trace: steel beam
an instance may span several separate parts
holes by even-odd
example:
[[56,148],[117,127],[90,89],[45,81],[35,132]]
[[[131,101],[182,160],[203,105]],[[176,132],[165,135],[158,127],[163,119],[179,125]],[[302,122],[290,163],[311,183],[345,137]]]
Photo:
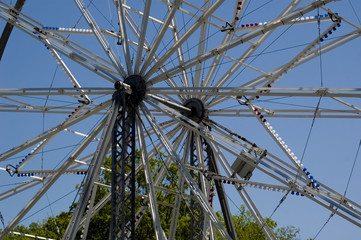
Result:
[[[110,142],[110,138],[112,131],[116,118],[119,107],[113,99],[113,105],[111,110],[106,121],[100,142],[95,153],[88,171],[87,178],[85,182],[83,190],[74,213],[71,219],[67,229],[63,237],[63,239],[71,240],[75,239],[78,229],[79,224],[82,219],[83,214],[87,205],[88,200],[91,194],[94,182],[99,178],[100,170],[103,163],[107,154]],[[89,136],[90,139],[93,140],[95,136]]]
[[141,108],[145,116],[157,135],[157,136],[162,143],[167,152],[170,156],[178,168],[181,174],[185,175],[185,180],[189,187],[196,197],[203,210],[208,214],[212,223],[217,230],[219,234],[222,239],[230,239],[230,237],[226,231],[224,227],[218,218],[214,210],[209,206],[208,201],[204,195],[199,188],[197,184],[187,170],[185,166],[178,155],[174,150],[169,140],[163,132],[160,127],[158,122],[151,113],[147,107],[143,104],[141,104]]

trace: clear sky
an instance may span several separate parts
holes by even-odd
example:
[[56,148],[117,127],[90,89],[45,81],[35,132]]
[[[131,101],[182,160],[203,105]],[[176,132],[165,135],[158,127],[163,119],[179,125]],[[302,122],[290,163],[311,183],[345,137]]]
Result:
[[[327,114],[327,109],[354,110],[332,99],[324,97],[319,101],[318,97],[303,98],[289,97],[261,97],[253,104],[266,108],[286,110],[290,109],[309,110],[308,117],[268,117],[268,121],[316,179],[342,194],[347,190],[346,196],[361,205],[361,157],[355,158],[361,137],[360,114],[352,114],[353,118],[334,117],[326,118],[311,118],[317,106]],[[0,154],[61,123],[79,106],[77,99],[69,96],[8,96],[0,95]],[[74,82],[70,82],[42,42],[36,40],[36,34],[27,34],[15,27],[0,63],[0,89],[13,88],[73,88]],[[283,75],[271,87],[290,88],[360,88],[361,38],[358,37],[309,62],[300,65]],[[237,87],[263,73],[267,73],[290,61],[333,23],[327,16],[318,24],[316,20],[308,23],[286,25],[277,29],[245,62],[259,71],[246,67],[239,68],[226,86]],[[308,198],[289,194],[272,217],[281,226],[292,225],[301,228],[301,239],[314,238],[332,213]],[[255,117],[236,116],[239,111],[249,112],[248,108],[231,99],[218,106],[223,111],[230,110],[231,116],[209,116],[215,121],[236,132],[284,160],[289,160]],[[73,1],[53,1],[40,0],[26,2],[22,12],[45,26],[85,29],[89,28]],[[76,195],[75,186],[84,176],[68,175],[60,179],[29,213],[20,224],[28,224],[67,210]],[[84,137],[77,134],[63,131],[26,164],[25,170],[57,169]],[[336,12],[346,20],[321,42],[323,46],[357,29],[361,32],[361,0],[344,0],[326,5],[332,12]],[[274,20],[287,7],[284,0],[265,1],[253,0],[247,3],[243,15],[237,17],[236,27],[241,28],[247,24],[262,23]],[[225,6],[220,7],[209,21],[205,51],[218,47],[225,34],[221,29],[225,21],[231,23],[235,2],[226,0]],[[335,214],[316,239],[360,239],[361,228]],[[118,31],[118,22],[112,1],[85,1],[101,29]],[[82,87],[113,89],[113,83],[64,57],[65,62]],[[285,193],[246,188],[264,217],[269,217]],[[0,202],[0,211],[7,225],[41,185]],[[240,58],[250,46],[248,42],[226,52],[213,78],[212,87],[232,66],[232,59]],[[176,15],[180,36],[195,22],[188,14],[198,16],[200,12],[186,4],[182,4],[183,12]],[[72,34],[68,38],[107,59],[95,37]],[[68,129],[88,135],[104,116],[102,112]],[[182,45],[185,61],[194,58],[199,48],[199,30]],[[0,193],[32,178],[10,177],[6,171],[0,171]],[[150,44],[154,43],[162,25],[151,19],[146,37]],[[161,57],[173,44],[171,31],[167,31],[156,53]],[[150,15],[161,21],[165,20],[164,4],[154,1]],[[118,39],[107,37],[116,56],[126,66],[122,45],[117,44]],[[235,214],[242,201],[235,191],[227,187],[231,209]],[[8,164],[16,165],[33,148],[29,148],[0,163],[2,169]],[[62,112],[55,114],[32,113],[34,106],[56,107]],[[256,169],[251,180],[269,183],[277,183]],[[168,70],[179,66],[176,52],[164,64]],[[91,96],[94,103],[88,106],[94,107],[99,103],[110,99],[110,94]],[[135,44],[129,44],[131,62],[135,62],[137,49]],[[82,158],[93,152],[97,144],[96,140],[81,154]],[[143,0],[136,3],[126,2],[132,8],[143,12]],[[361,98],[342,98],[360,109]],[[202,66],[201,79],[212,68],[207,60]],[[142,17],[129,10],[135,24],[140,26]],[[129,40],[136,42],[136,37],[128,25]],[[197,76],[194,67],[187,70],[190,78]],[[318,14],[317,8],[303,17],[313,17]],[[12,111],[14,105],[20,106],[21,112]],[[229,161],[233,162],[234,157],[230,154],[225,154]],[[301,1],[300,7],[313,1]],[[0,20],[0,32],[6,21]],[[175,81],[180,84],[179,73]],[[325,15],[325,11],[320,8],[320,14]],[[5,1],[7,5],[16,1]],[[166,86],[161,83],[154,86]],[[242,29],[237,34],[244,34]],[[158,118],[162,121],[168,118]],[[154,76],[161,74],[157,71]]]

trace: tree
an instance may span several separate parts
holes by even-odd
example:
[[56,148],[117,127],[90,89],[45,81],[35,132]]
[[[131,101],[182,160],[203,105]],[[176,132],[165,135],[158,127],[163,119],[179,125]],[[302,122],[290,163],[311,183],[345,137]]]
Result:
[[[32,223],[27,227],[21,225],[16,227],[13,231],[56,239],[61,239],[70,220],[72,211],[76,208],[73,204],[68,212],[62,212],[58,215],[54,217],[49,217],[41,222]],[[249,211],[248,212],[242,204],[238,214],[234,215],[233,219],[238,239],[251,240],[255,239],[259,240],[266,239],[260,227],[253,219]],[[100,211],[93,216],[90,223],[87,238],[93,240],[108,239],[111,216],[110,217],[111,206],[109,201]],[[172,208],[166,205],[169,203],[173,203],[175,198],[175,194],[167,194],[161,191],[157,191],[157,198],[159,202],[166,203],[158,205],[161,223],[163,229],[168,236],[172,215]],[[189,202],[182,201],[179,218],[177,224],[176,239],[190,239],[191,215],[189,208]],[[300,230],[292,226],[278,228],[276,222],[267,218],[266,222],[279,240],[289,240],[298,239]],[[136,229],[136,239],[155,239],[153,225],[151,216],[148,210],[142,217],[141,226]],[[168,173],[161,185],[162,187],[166,187],[173,190],[177,190],[178,171],[176,166],[172,164],[167,169]],[[142,194],[146,194],[146,184],[144,174],[137,174],[136,181],[137,193]],[[162,166],[162,158],[164,156],[161,152],[157,158],[150,159],[150,165],[154,175],[159,171],[158,167]],[[96,196],[95,203],[101,200],[110,190],[106,188],[98,188]],[[111,173],[103,170],[100,181],[105,184],[110,185]],[[27,237],[10,234],[5,240],[17,239],[18,240],[29,240]],[[107,158],[104,163],[104,168],[110,168],[111,164],[111,158]],[[136,203],[138,208],[142,203],[142,199],[137,198]],[[140,162],[140,153],[136,152],[136,161]],[[217,213],[220,220],[223,221],[221,214]]]
[[[250,240],[257,239],[266,239],[261,229],[257,223],[253,219],[250,212],[242,205],[241,205],[239,213],[233,216],[233,220],[237,234],[238,239]],[[278,223],[267,217],[265,220],[267,224],[271,229],[274,233],[277,239],[281,240],[298,239],[300,230],[293,226],[289,226],[277,228]]]

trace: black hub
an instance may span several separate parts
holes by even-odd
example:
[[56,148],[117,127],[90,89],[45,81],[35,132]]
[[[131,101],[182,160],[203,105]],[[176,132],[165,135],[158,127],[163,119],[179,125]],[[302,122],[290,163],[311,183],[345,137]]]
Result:
[[[124,81],[124,83],[130,86],[132,91],[132,93],[128,95],[129,99],[128,100],[134,105],[138,105],[143,99],[145,95],[146,89],[146,87],[145,82],[141,76],[137,75],[130,75],[132,76],[128,76]],[[115,89],[119,90],[123,90],[123,87],[121,83],[120,82],[116,82],[115,85]]]
[[207,117],[206,110],[203,103],[200,99],[194,98],[190,98],[192,99],[188,99],[183,105],[188,108],[191,109],[191,113],[187,112],[184,112],[183,115],[189,118],[198,123],[202,121],[203,119]]

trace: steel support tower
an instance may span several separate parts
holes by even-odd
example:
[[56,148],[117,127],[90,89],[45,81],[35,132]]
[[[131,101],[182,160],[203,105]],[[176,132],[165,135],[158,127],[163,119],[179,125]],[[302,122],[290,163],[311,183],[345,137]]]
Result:
[[136,159],[135,152],[135,141],[136,131],[135,122],[136,108],[127,94],[123,91],[117,91],[113,100],[119,102],[120,109],[113,129],[112,144],[112,184],[111,191],[112,195],[111,200],[111,218],[110,239],[134,239],[135,235],[135,164]]
[[[199,239],[199,240],[203,239],[205,234],[204,231],[204,215],[203,210],[196,199],[191,198],[190,202],[191,220],[191,233],[190,231],[191,239],[194,240]],[[199,167],[199,163],[197,155],[196,142],[195,143],[194,133],[191,134],[190,155],[190,165],[195,167]],[[203,193],[204,191],[201,179],[201,175],[197,172],[191,170],[190,173],[194,180],[198,185],[199,188]],[[195,194],[191,193],[191,197]]]

